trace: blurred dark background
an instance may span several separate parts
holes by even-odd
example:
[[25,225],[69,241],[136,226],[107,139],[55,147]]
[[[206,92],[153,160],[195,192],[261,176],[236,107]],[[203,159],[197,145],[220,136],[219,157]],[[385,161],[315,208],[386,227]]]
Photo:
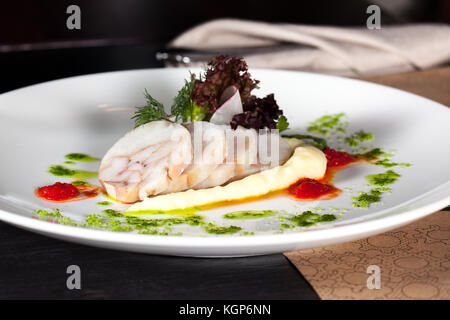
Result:
[[[56,47],[66,46],[65,41],[97,40],[99,45],[106,43],[113,44],[151,42],[166,43],[188,28],[200,23],[217,18],[228,17],[277,22],[324,25],[364,25],[367,18],[366,9],[369,4],[378,4],[382,10],[382,24],[421,22],[450,22],[450,3],[446,0],[395,0],[373,1],[357,0],[335,1],[328,0],[298,1],[279,0],[275,1],[247,0],[229,0],[225,2],[206,0],[191,0],[187,1],[171,0],[85,0],[31,1],[17,0],[15,1],[2,1],[0,17],[0,37],[1,51],[31,49],[25,44],[50,44]],[[73,3],[81,8],[82,18],[82,30],[67,30],[66,25],[66,8]],[[95,45],[95,42],[84,42],[85,45]]]
[[[162,49],[169,41],[188,28],[209,20],[226,17],[276,22],[323,25],[352,26],[365,25],[367,17],[366,9],[371,3],[381,6],[381,25],[423,22],[450,22],[450,0],[376,0],[372,1],[358,0],[336,1],[329,0],[297,1],[279,0],[275,1],[245,0],[212,1],[202,0],[179,1],[173,0],[63,0],[45,1],[17,0],[0,2],[0,67],[3,73],[0,89],[4,91],[41,81],[80,74],[125,69],[153,67],[163,66],[161,62],[155,59],[156,52]],[[81,8],[81,30],[70,30],[66,27],[67,7],[74,4]]]

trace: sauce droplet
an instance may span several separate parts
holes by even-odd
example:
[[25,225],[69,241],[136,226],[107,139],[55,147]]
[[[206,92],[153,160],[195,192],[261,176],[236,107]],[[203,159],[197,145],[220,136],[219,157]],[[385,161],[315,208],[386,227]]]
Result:
[[77,197],[80,195],[80,191],[73,185],[68,183],[64,183],[56,182],[55,184],[38,188],[36,190],[36,195],[41,198],[45,200],[52,201],[66,201]]
[[327,166],[328,168],[344,166],[353,162],[357,160],[351,155],[349,153],[337,151],[337,150],[327,147],[322,150],[325,155],[327,159]]
[[309,200],[326,199],[330,199],[335,197],[341,193],[341,190],[338,189],[331,185],[322,183],[316,180],[305,178],[299,180],[288,188],[289,193],[295,196],[296,199]]
[[76,201],[96,197],[99,193],[99,187],[90,185],[75,185],[68,183],[55,182],[55,184],[47,186],[40,187],[35,190],[35,195],[40,198],[47,201],[58,202]]

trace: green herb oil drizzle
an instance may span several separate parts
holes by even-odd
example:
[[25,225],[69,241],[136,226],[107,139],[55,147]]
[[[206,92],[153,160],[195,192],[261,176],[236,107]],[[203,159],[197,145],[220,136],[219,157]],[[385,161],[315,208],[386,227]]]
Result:
[[224,215],[223,216],[224,219],[256,219],[276,215],[277,211],[268,210],[258,211],[254,210],[256,211],[237,211],[228,213]]
[[98,173],[97,172],[81,170],[73,169],[68,168],[61,165],[51,165],[48,170],[49,173],[55,176],[82,179],[88,179],[97,177]]
[[86,154],[80,153],[70,153],[65,155],[65,158],[70,161],[89,162],[93,162],[98,161],[101,159],[94,157],[90,156]]

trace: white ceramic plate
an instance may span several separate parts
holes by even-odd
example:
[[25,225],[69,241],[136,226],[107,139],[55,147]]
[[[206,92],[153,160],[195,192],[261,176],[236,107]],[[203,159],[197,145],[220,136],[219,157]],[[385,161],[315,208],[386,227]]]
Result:
[[[200,212],[206,219],[222,225],[237,225],[256,235],[243,236],[241,232],[230,235],[204,235],[198,226],[180,236],[145,235],[127,232],[115,232],[63,225],[35,218],[34,210],[60,208],[62,213],[77,222],[91,213],[100,213],[103,208],[95,204],[106,199],[102,196],[88,200],[57,205],[40,200],[33,194],[36,187],[69,180],[52,176],[46,170],[50,164],[62,164],[66,153],[80,152],[101,158],[112,143],[134,126],[130,119],[135,107],[144,104],[143,89],[147,88],[155,97],[169,106],[174,96],[188,74],[187,69],[154,69],[96,74],[71,78],[39,84],[0,95],[0,219],[16,226],[53,237],[94,246],[158,254],[213,257],[267,254],[328,245],[370,236],[411,222],[450,204],[450,111],[447,107],[415,95],[389,88],[356,80],[298,72],[266,70],[251,70],[252,75],[261,81],[261,88],[256,94],[261,97],[272,92],[291,123],[289,127],[305,133],[308,123],[326,114],[345,113],[349,123],[348,134],[361,129],[374,133],[376,139],[368,144],[396,151],[393,161],[408,162],[413,166],[406,168],[391,168],[403,176],[392,186],[391,194],[383,194],[382,201],[366,209],[352,208],[352,197],[368,188],[365,175],[387,171],[383,167],[371,165],[354,166],[341,172],[335,177],[334,184],[346,191],[338,198],[326,201],[298,202],[282,197],[230,207]],[[226,221],[220,218],[224,212],[255,209],[283,210],[289,214],[317,208],[323,208],[322,213],[331,212],[333,208],[348,209],[337,220],[308,228],[295,228],[279,232],[279,221],[273,218],[240,221]],[[72,167],[96,170],[98,163],[78,163]]]

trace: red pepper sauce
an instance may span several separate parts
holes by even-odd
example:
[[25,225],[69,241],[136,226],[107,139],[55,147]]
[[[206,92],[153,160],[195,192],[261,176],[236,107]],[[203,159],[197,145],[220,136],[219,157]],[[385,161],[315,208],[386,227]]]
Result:
[[323,179],[317,180],[302,178],[288,188],[289,193],[299,200],[328,200],[337,197],[343,192],[331,184],[331,182],[336,172],[346,167],[350,164],[359,160],[346,152],[342,152],[326,147],[323,151],[327,159],[327,169]]
[[95,186],[89,185],[79,185],[75,186],[71,184],[67,183],[56,182],[55,184],[47,186],[40,187],[35,190],[35,194],[40,198],[47,201],[56,202],[63,202],[83,200],[89,198],[96,197],[99,193],[99,188]]
[[326,148],[322,150],[325,155],[327,159],[327,169],[332,168],[345,166],[351,163],[356,161],[356,159],[351,155],[345,152],[341,152],[327,147]]
[[296,199],[305,200],[326,200],[331,199],[338,196],[342,191],[330,184],[326,184],[313,179],[304,178],[299,180],[288,188],[289,193],[293,195]]

